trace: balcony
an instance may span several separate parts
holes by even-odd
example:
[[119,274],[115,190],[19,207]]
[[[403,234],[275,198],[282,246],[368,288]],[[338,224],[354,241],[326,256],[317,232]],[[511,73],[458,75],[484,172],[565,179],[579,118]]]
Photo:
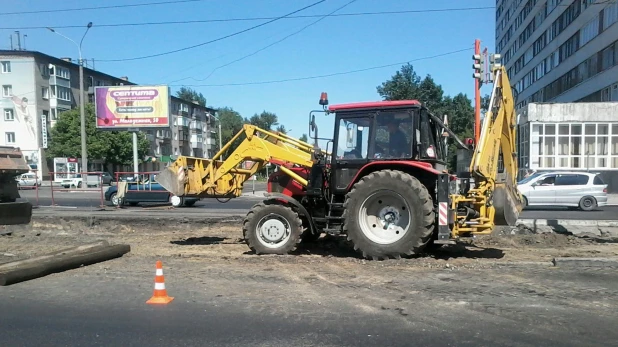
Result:
[[181,116],[177,116],[175,124],[176,126],[189,127],[191,123],[191,119],[187,117]]

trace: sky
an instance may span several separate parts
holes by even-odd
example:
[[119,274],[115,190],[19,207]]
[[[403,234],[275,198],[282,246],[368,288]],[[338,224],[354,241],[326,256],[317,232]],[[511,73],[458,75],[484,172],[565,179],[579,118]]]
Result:
[[[127,0],[89,1],[65,0],[53,2],[38,0],[23,0],[4,3],[0,19],[0,48],[10,49],[10,36],[17,30],[26,35],[25,48],[54,56],[78,58],[77,45],[43,27],[50,27],[79,43],[88,22],[94,23],[82,43],[83,58],[94,62],[96,70],[116,76],[128,76],[130,81],[140,84],[169,85],[174,94],[182,86],[190,87],[204,94],[210,107],[231,107],[247,118],[264,110],[275,113],[294,137],[308,132],[309,111],[322,108],[318,103],[321,92],[327,92],[330,104],[381,100],[375,88],[387,80],[409,60],[420,76],[431,75],[449,96],[462,92],[473,98],[472,59],[474,40],[480,38],[482,47],[493,53],[495,41],[495,0],[356,0],[349,4],[350,0]],[[332,136],[333,117],[318,114],[316,119],[321,136]],[[293,15],[310,17],[275,19],[306,7]],[[334,14],[362,14],[351,16],[324,16],[347,4]],[[491,7],[492,8],[461,11],[447,9]],[[171,24],[144,24],[144,23],[176,22]],[[386,14],[369,15],[374,12],[391,12]],[[107,9],[82,9],[103,6]],[[275,83],[262,82],[298,79]],[[443,54],[466,49],[460,53]]]

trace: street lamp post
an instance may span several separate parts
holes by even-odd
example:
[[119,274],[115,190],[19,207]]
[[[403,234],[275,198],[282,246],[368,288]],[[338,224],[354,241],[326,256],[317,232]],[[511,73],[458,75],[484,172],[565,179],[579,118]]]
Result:
[[[87,151],[86,130],[85,105],[84,87],[83,64],[82,51],[81,47],[84,39],[89,30],[93,26],[92,22],[89,22],[85,32],[81,39],[79,44],[70,38],[58,32],[54,29],[48,27],[47,29],[74,43],[78,47],[79,57],[79,67],[80,107],[80,115],[81,125],[80,123],[81,134],[82,172],[88,172],[88,162]],[[87,188],[87,185],[82,185],[83,188]],[[86,182],[87,180],[87,173],[86,175]]]
[[[219,152],[222,148],[222,137],[221,122],[219,118],[217,116],[210,114],[210,116],[217,120],[218,124],[219,142]],[[221,156],[223,160],[223,153]]]

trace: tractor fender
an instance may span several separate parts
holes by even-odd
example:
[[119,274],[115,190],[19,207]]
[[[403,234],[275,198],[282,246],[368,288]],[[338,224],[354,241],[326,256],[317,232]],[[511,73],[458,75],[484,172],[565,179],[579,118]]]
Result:
[[347,188],[348,192],[356,182],[361,178],[365,176],[371,172],[383,169],[398,169],[413,168],[422,170],[434,175],[438,175],[443,173],[433,168],[434,167],[429,163],[414,161],[387,160],[381,160],[368,163],[361,168],[350,182]]
[[291,204],[299,210],[300,214],[306,216],[309,223],[311,233],[317,233],[317,228],[310,213],[307,210],[299,201],[292,197],[281,193],[272,192],[270,193],[266,193],[263,195],[267,198],[263,201],[282,200]]

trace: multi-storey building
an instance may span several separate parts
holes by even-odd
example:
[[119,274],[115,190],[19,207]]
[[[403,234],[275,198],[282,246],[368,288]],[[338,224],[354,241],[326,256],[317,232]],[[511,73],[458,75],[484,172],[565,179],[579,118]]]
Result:
[[[45,176],[54,166],[54,159],[45,157],[49,132],[62,112],[79,106],[80,100],[79,89],[79,65],[66,58],[56,58],[36,51],[14,50],[0,50],[0,109],[2,113],[0,120],[0,144],[20,147],[25,154],[29,163],[33,167],[39,168],[39,176]],[[214,122],[215,109],[203,107],[194,102],[173,97],[170,108],[172,127],[168,130],[144,131],[151,142],[151,148],[141,170],[157,170],[176,155],[190,155],[208,157],[213,155],[213,134],[211,130]],[[95,86],[136,85],[124,77],[115,77],[84,66],[84,88],[89,102],[93,102]],[[100,160],[90,157],[88,170],[111,170]],[[120,170],[132,170],[132,168],[116,168]]]
[[502,55],[502,62],[508,70],[509,77],[518,93],[516,109],[520,109],[531,102],[618,101],[618,10],[617,1],[595,0],[497,0],[496,23],[496,51]]
[[518,155],[520,174],[533,170],[592,170],[602,172],[609,182],[611,191],[618,191],[618,184],[613,183],[618,179],[618,147],[613,144],[618,138],[618,123],[615,114],[618,97],[618,10],[617,1],[595,0],[497,0],[496,23],[496,51],[502,55],[502,60],[516,93],[516,107],[518,115]]

